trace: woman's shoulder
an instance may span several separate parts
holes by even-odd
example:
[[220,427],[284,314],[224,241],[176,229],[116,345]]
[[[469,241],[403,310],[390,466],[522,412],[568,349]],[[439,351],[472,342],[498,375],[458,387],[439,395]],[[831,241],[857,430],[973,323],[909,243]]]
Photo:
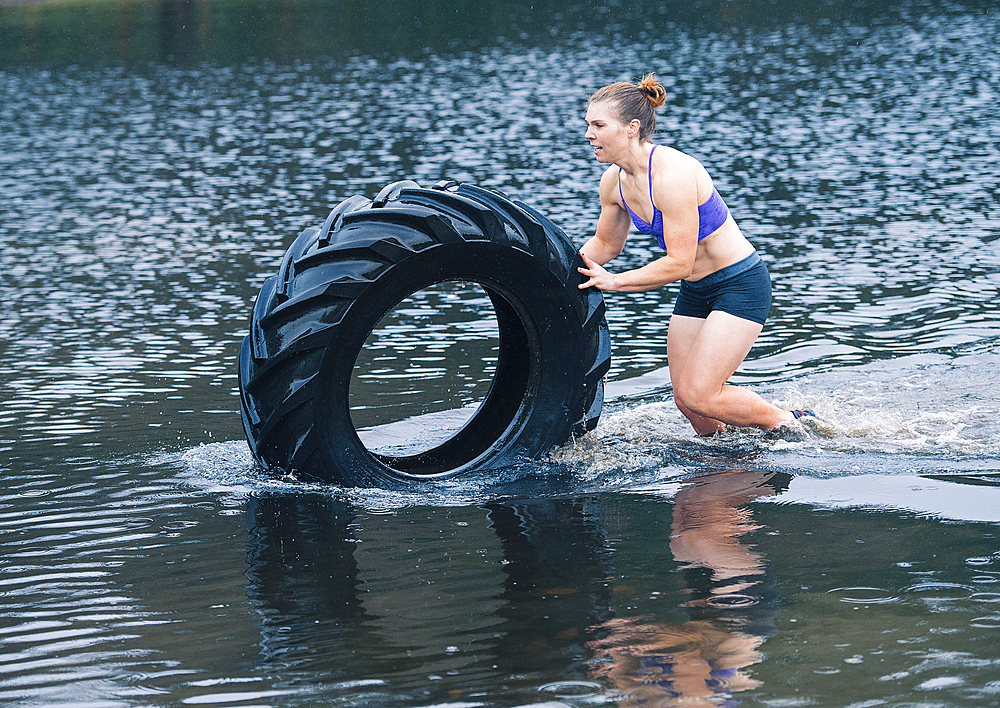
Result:
[[615,164],[611,164],[605,168],[600,180],[600,190],[602,195],[614,193],[615,201],[618,197],[618,183],[620,168]]
[[673,206],[687,208],[691,203],[698,204],[705,200],[701,197],[706,191],[710,194],[712,187],[712,180],[702,163],[692,156],[673,148],[668,148],[663,150],[657,149],[654,156],[652,181],[655,205],[662,210]]
[[613,163],[608,165],[607,165],[602,173],[601,180],[602,185],[606,181],[613,181],[617,182],[618,176],[621,169],[617,164]]
[[654,173],[658,172],[658,166],[663,171],[676,174],[681,177],[704,172],[705,169],[701,162],[694,157],[675,148],[664,145],[657,145],[653,157],[653,163]]

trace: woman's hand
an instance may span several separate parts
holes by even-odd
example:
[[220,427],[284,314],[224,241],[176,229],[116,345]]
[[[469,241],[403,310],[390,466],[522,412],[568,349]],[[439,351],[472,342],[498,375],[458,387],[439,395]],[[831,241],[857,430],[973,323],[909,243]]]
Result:
[[578,286],[581,289],[595,287],[599,290],[604,291],[613,291],[616,289],[615,282],[615,276],[585,254],[581,251],[581,255],[586,267],[577,268],[579,272],[589,279]]

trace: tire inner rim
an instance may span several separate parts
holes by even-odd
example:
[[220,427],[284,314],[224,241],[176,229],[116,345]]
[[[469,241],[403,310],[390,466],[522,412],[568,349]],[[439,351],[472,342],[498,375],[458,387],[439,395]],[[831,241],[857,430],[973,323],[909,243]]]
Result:
[[460,430],[476,412],[489,392],[495,375],[499,348],[499,327],[491,299],[480,285],[466,281],[445,281],[421,290],[404,299],[382,318],[367,338],[355,362],[350,385],[350,410],[354,426],[367,449],[380,457],[396,458],[420,454],[441,444]]

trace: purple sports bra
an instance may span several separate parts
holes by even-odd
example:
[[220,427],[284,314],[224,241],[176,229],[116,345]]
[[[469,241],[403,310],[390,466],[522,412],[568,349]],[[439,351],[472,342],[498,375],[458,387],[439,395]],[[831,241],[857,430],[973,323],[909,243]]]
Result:
[[[729,217],[729,209],[715,187],[708,200],[698,207],[699,220],[698,241],[702,240],[720,228]],[[622,201],[626,208],[636,229],[641,233],[655,236],[661,248],[666,249],[663,234],[663,219],[661,211],[657,209],[653,201],[652,184],[652,158],[657,146],[654,145],[649,158],[649,184],[650,198],[654,208],[653,220],[651,224],[645,222],[635,213],[631,209],[624,200],[620,182],[621,168],[619,172],[619,190]]]

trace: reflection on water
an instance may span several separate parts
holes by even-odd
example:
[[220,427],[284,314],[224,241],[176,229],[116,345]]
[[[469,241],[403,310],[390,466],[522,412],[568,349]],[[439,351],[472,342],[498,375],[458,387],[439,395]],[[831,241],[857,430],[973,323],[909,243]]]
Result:
[[769,574],[763,557],[739,541],[743,535],[761,528],[753,523],[747,504],[757,497],[773,494],[788,481],[775,474],[730,470],[690,480],[675,495],[670,549],[686,578],[690,599],[682,603],[691,619],[680,624],[663,624],[641,616],[617,616],[595,627],[600,638],[588,644],[595,654],[593,675],[606,678],[625,695],[624,706],[713,706],[737,693],[762,686],[746,669],[764,659],[758,647],[777,630],[773,618],[777,611],[775,581]]
[[[889,692],[906,700],[933,689],[942,706],[988,706],[999,675],[992,657],[1000,597],[1000,557],[994,525],[955,521],[832,496],[824,506],[795,485],[811,478],[749,469],[712,471],[710,453],[698,458],[702,467],[648,472],[643,490],[618,478],[612,469],[579,490],[557,482],[543,496],[515,496],[527,484],[464,483],[408,498],[262,480],[241,463],[232,443],[207,446],[195,454],[114,464],[52,464],[49,475],[8,475],[0,501],[0,617],[0,701],[14,705],[50,705],[78,701],[120,705],[282,705],[421,706],[453,703],[520,707],[554,698],[576,706],[574,696],[629,705],[672,705],[682,700],[761,698],[781,702],[808,695],[820,705],[849,705]],[[913,499],[947,494],[941,483],[910,477]],[[869,479],[840,489],[857,495]]]
[[[766,705],[994,705],[1000,680],[994,648],[1000,619],[998,520],[1000,222],[999,19],[993,2],[809,2],[575,3],[153,2],[0,5],[0,350],[0,703],[12,705],[529,706],[741,701]],[[774,276],[775,304],[763,336],[737,378],[790,407],[820,410],[823,425],[778,439],[753,432],[696,440],[670,402],[664,340],[674,289],[607,298],[614,348],[605,413],[598,429],[542,462],[487,477],[438,481],[419,491],[343,490],[262,476],[249,458],[238,414],[236,359],[253,298],[293,237],[353,193],[372,196],[389,181],[459,179],[502,190],[547,214],[581,244],[594,227],[598,172],[581,137],[586,96],[600,84],[655,69],[671,92],[658,139],[702,158]],[[405,326],[370,348],[366,382],[418,368],[420,388],[399,390],[401,423],[427,435],[422,413],[484,375],[471,369],[491,356],[488,301],[462,297],[463,316],[446,318],[448,347],[416,330],[435,293],[399,314]],[[656,250],[637,238],[622,256],[623,268],[650,260]],[[471,373],[449,367],[467,344]],[[354,404],[359,414],[382,403],[363,393]]]
[[[264,58],[286,62],[345,53],[393,57],[476,50],[491,46],[547,47],[595,35],[604,35],[618,42],[651,42],[661,35],[663,26],[684,25],[706,32],[766,27],[791,20],[807,23],[848,22],[866,26],[908,14],[909,5],[848,3],[836,0],[808,3],[780,0],[764,3],[748,0],[695,0],[691,2],[636,0],[627,3],[613,0],[591,7],[569,0],[549,0],[545,4],[524,0],[424,2],[353,0],[332,3],[319,0],[276,2],[269,0],[126,0],[114,3],[35,4],[7,9],[0,19],[7,41],[0,45],[0,62],[103,61],[110,59],[133,62],[208,62],[233,63]],[[962,7],[990,9],[989,0],[964,0]]]
[[[948,705],[978,705],[996,679],[989,639],[997,600],[996,539],[981,527],[950,527],[915,515],[823,514],[806,507],[758,502],[783,499],[791,477],[783,473],[729,470],[693,476],[656,492],[583,494],[570,499],[530,498],[426,507],[419,499],[388,514],[321,493],[281,492],[250,500],[248,594],[260,619],[262,667],[281,674],[292,691],[310,681],[310,695],[337,696],[353,705],[421,705],[446,700],[527,706],[543,696],[604,698],[622,706],[715,705],[748,693],[780,702],[798,695],[853,697],[872,696],[870,681],[904,694],[957,671],[968,701],[952,693]],[[932,537],[947,531],[953,547],[945,551]],[[475,487],[455,492],[476,496],[484,490]],[[500,684],[508,704],[493,693]]]
[[600,530],[586,504],[541,499],[452,509],[421,508],[409,514],[375,515],[324,496],[270,495],[250,501],[249,594],[256,608],[263,636],[261,659],[270,671],[281,669],[296,680],[314,682],[317,675],[349,676],[392,677],[394,701],[410,701],[433,684],[433,695],[466,695],[476,686],[516,676],[559,676],[562,653],[580,645],[587,627],[603,617],[608,593]]

